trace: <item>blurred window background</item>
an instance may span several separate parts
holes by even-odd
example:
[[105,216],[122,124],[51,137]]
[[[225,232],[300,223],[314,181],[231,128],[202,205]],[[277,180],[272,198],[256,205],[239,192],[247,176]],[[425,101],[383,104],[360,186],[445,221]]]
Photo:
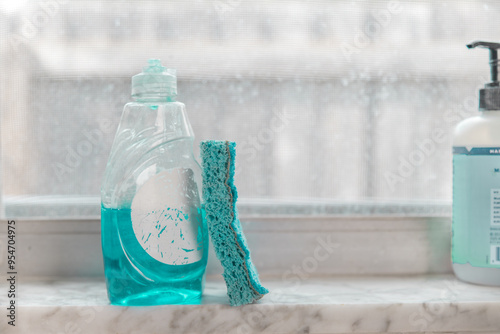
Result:
[[488,80],[487,51],[467,50],[465,43],[478,39],[500,41],[500,1],[421,1],[342,1],[277,1],[221,0],[185,1],[5,0],[0,3],[0,80],[1,202],[4,215],[15,217],[87,217],[99,214],[100,183],[124,103],[130,101],[130,78],[141,71],[148,58],[160,58],[165,66],[178,69],[178,100],[185,103],[196,136],[195,156],[200,140],[219,139],[237,141],[238,166],[236,184],[243,199],[259,201],[301,203],[399,203],[404,202],[447,203],[451,201],[451,140],[453,127],[461,120],[477,113],[477,88]]

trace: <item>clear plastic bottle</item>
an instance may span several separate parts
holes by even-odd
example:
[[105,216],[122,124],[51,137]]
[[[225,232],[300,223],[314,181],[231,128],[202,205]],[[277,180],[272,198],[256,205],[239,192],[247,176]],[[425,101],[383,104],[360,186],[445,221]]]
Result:
[[132,96],[137,100],[126,105],[112,146],[101,189],[101,212],[102,246],[108,295],[112,304],[129,306],[134,305],[182,304],[199,303],[203,289],[208,250],[208,235],[200,201],[201,189],[201,168],[193,154],[194,135],[187,116],[184,104],[175,101],[177,93],[175,70],[165,69],[158,60],[151,60],[142,72],[132,78]]
[[500,47],[499,43],[475,42],[468,45],[469,48],[484,47],[490,49],[490,61],[492,77],[492,82],[486,84],[484,89],[480,90],[480,100],[479,109],[483,114],[466,119],[457,125],[454,133],[453,148],[453,224],[452,255],[453,269],[457,277],[464,281],[479,284],[500,286],[500,89],[497,74],[497,51]]

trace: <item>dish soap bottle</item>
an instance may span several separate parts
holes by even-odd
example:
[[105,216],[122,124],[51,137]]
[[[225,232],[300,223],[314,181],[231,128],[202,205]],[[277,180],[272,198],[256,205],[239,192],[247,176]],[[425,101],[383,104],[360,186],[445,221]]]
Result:
[[478,41],[468,44],[468,48],[482,47],[490,50],[491,81],[479,93],[479,109],[482,113],[478,116],[465,119],[456,126],[453,142],[453,220],[452,254],[453,270],[458,278],[465,281],[479,284],[500,286],[500,88],[498,80],[498,58],[497,51],[500,47],[500,43],[494,43]]
[[115,305],[147,305],[199,303],[203,289],[208,250],[208,235],[200,201],[201,187],[201,168],[193,154],[194,135],[187,116],[184,104],[176,102],[177,86],[175,70],[167,69],[157,60],[149,60],[149,65],[139,74],[132,77],[132,97],[137,101],[126,104],[112,147],[103,180],[101,191],[101,210],[102,246],[106,283],[110,302]]

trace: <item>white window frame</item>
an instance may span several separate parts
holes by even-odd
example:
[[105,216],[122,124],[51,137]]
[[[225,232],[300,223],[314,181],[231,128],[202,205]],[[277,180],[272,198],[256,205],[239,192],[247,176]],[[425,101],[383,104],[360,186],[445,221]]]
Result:
[[[263,276],[282,276],[284,280],[294,270],[302,270],[307,276],[322,275],[403,275],[448,274],[452,272],[450,259],[451,247],[451,203],[411,203],[367,202],[347,203],[318,201],[300,202],[296,201],[242,200],[238,203],[239,216],[252,252],[253,261]],[[99,277],[103,275],[100,228],[100,217],[77,218],[71,217],[53,219],[49,217],[31,218],[21,216],[9,216],[16,221],[18,241],[19,271],[26,277]],[[68,198],[66,202],[26,200],[12,200],[6,202],[7,212],[43,212],[60,209],[63,205],[75,205],[75,198]],[[211,247],[207,272],[207,276],[220,276],[221,269]],[[6,256],[1,256],[6,241],[7,219],[0,222],[0,268],[5,262]],[[98,211],[99,198],[91,197],[80,203],[80,210]]]

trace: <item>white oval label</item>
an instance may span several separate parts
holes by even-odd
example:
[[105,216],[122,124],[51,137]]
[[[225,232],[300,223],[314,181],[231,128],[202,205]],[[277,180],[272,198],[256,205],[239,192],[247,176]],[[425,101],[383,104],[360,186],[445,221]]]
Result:
[[141,246],[151,257],[165,264],[178,265],[193,263],[201,260],[203,253],[202,218],[200,208],[200,199],[193,171],[185,168],[177,168],[159,173],[151,178],[139,188],[131,204],[131,220],[134,233]]

